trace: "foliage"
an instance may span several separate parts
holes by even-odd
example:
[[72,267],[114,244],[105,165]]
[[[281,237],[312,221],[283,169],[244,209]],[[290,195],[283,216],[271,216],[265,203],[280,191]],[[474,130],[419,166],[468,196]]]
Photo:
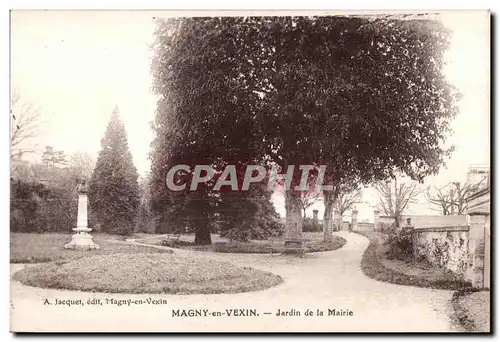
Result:
[[271,192],[265,188],[265,184],[261,183],[260,186],[255,186],[246,191],[234,192],[236,191],[225,191],[221,187],[220,198],[215,209],[217,212],[217,224],[221,237],[225,237],[232,241],[247,241],[251,239],[267,239],[267,238],[281,235],[284,226],[279,222],[279,215],[276,211],[271,201]]
[[91,178],[88,191],[90,211],[95,222],[100,225],[103,232],[126,235],[134,231],[139,203],[138,176],[128,146],[125,128],[119,117],[119,109],[115,108],[107,127],[105,134],[101,142],[102,149],[99,154],[95,168]]
[[42,163],[47,166],[50,167],[59,167],[67,165],[68,161],[67,162],[67,157],[64,152],[65,151],[60,150],[56,150],[51,146],[46,146],[42,156]]
[[387,247],[386,256],[388,259],[409,260],[413,258],[414,247],[413,236],[412,231],[407,229],[397,229],[397,228],[388,232],[384,237],[384,245]]
[[[453,308],[452,319],[464,328],[468,332],[491,332],[491,327],[490,308],[485,306],[480,302],[473,305],[470,300],[467,300],[470,295],[481,291],[484,298],[484,302],[489,302],[492,296],[488,293],[491,289],[481,288],[467,287],[457,290],[453,294],[451,302]],[[480,320],[485,318],[486,322]]]
[[[413,21],[384,18],[375,20],[359,17],[330,16],[326,17],[266,17],[178,18],[159,22],[156,32],[155,55],[153,59],[154,89],[159,98],[154,126],[156,135],[152,150],[154,185],[156,208],[165,208],[172,202],[164,189],[165,170],[179,162],[189,165],[200,164],[275,164],[286,170],[289,165],[317,164],[326,166],[325,182],[334,186],[333,194],[340,187],[386,179],[399,170],[418,180],[437,171],[451,150],[443,146],[450,122],[456,113],[455,96],[443,73],[443,55],[448,45],[449,34],[439,22],[424,20]],[[295,190],[286,191],[286,235],[300,237],[302,223],[299,193]],[[196,212],[204,213],[201,222],[208,222],[216,205],[209,201],[214,195],[204,190],[204,194],[196,195],[203,204]],[[333,195],[332,200],[325,201],[325,213],[329,213],[338,195]],[[299,183],[300,174],[297,167],[292,178],[292,188]],[[196,231],[206,231],[212,228],[201,225]]]
[[150,233],[155,233],[155,229],[156,229],[152,211],[151,208],[150,175],[148,174],[144,177],[139,177],[139,192],[140,202],[138,212],[136,229],[135,230],[139,232]]
[[303,232],[316,232],[321,231],[321,227],[318,222],[314,223],[314,221],[312,218],[306,217],[303,221]]
[[447,264],[449,257],[448,251],[449,251],[450,246],[448,242],[449,241],[440,241],[436,238],[435,237],[432,241],[433,246],[432,251],[433,256],[432,254],[433,259],[437,262],[438,266],[443,267]]
[[392,224],[381,222],[379,222],[375,228],[376,231],[383,233],[388,233],[395,230],[396,228],[396,227],[395,223],[390,223]]
[[77,195],[74,188],[66,188],[62,186],[57,187],[53,186],[49,187],[39,182],[27,182],[19,180],[11,180],[10,185],[10,229],[14,232],[68,232],[75,227],[77,218]]
[[[364,274],[370,278],[380,281],[394,284],[439,289],[455,290],[470,286],[470,282],[466,282],[459,280],[447,278],[444,274],[439,278],[429,277],[425,275],[417,276],[403,272],[400,272],[384,266],[383,261],[386,257],[380,250],[379,246],[378,233],[358,232],[356,233],[366,236],[370,241],[369,245],[363,254],[361,262],[361,268]],[[412,264],[406,264],[410,271]]]

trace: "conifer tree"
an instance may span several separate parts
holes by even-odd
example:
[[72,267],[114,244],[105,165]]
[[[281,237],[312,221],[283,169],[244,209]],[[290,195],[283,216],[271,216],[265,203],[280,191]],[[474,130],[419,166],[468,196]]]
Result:
[[102,149],[99,153],[95,169],[90,180],[88,194],[91,214],[94,222],[100,224],[103,232],[126,235],[133,232],[139,205],[138,174],[133,162],[131,154],[128,147],[127,138],[123,122],[119,119],[119,111],[116,106],[101,142]]

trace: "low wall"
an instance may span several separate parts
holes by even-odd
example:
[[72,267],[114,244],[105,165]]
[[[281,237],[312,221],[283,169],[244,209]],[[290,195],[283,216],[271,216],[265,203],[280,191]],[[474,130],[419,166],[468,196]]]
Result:
[[434,265],[447,269],[461,276],[465,276],[467,268],[468,254],[469,230],[469,226],[450,226],[446,227],[428,227],[417,229],[415,228],[413,232],[414,236],[414,241],[415,255],[417,259],[423,259]]
[[416,229],[421,228],[445,227],[456,226],[463,226],[467,225],[467,219],[466,215],[403,215],[403,220],[402,224],[406,224],[407,218],[411,218],[411,225],[415,227]]
[[[422,228],[444,227],[457,226],[463,226],[467,225],[467,219],[466,215],[402,215],[401,225],[403,226],[407,225],[407,219],[410,218],[411,220],[411,225],[417,229]],[[386,216],[380,216],[377,221],[377,225],[381,223],[387,225],[394,223],[394,217]]]
[[395,221],[394,217],[390,216],[381,216],[376,220],[375,220],[377,225],[382,224],[386,225],[390,225],[394,223]]
[[358,221],[357,227],[357,231],[374,231],[374,225],[373,223],[359,222]]

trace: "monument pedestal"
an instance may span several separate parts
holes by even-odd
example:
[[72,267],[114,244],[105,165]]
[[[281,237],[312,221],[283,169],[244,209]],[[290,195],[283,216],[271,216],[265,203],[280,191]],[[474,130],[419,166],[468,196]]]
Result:
[[99,249],[99,246],[93,242],[93,237],[88,233],[93,229],[82,227],[78,227],[73,229],[77,234],[72,235],[72,239],[69,243],[64,246],[65,249],[82,250],[90,250]]
[[77,222],[77,227],[72,229],[76,234],[72,235],[72,239],[69,243],[64,246],[65,249],[80,250],[94,250],[100,247],[92,241],[93,237],[88,233],[93,230],[88,227],[87,209],[87,205],[88,199],[86,194],[87,190],[85,183],[83,180],[83,183],[79,184],[77,190],[79,193],[78,203]]

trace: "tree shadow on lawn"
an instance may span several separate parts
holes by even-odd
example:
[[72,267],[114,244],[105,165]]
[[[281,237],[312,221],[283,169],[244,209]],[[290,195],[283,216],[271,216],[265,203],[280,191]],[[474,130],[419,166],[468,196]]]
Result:
[[126,237],[99,233],[93,234],[94,240],[100,247],[100,249],[90,251],[68,250],[64,249],[64,245],[70,241],[72,234],[56,233],[34,234],[36,233],[11,233],[10,240],[10,263],[39,263],[59,260],[76,259],[88,256],[121,253],[172,253],[172,251],[160,249],[152,247],[132,245],[124,243],[118,243]]

